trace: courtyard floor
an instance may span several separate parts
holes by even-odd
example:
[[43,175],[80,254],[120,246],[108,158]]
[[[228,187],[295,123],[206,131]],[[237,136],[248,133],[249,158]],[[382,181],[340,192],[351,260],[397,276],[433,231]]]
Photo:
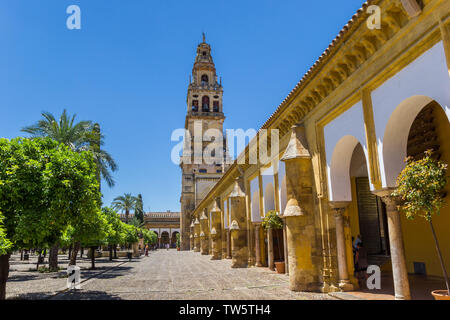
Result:
[[[110,263],[107,258],[98,258],[96,265],[98,269],[93,271],[89,270],[90,260],[82,259],[77,263],[81,268],[81,290],[75,291],[65,291],[66,285],[65,270],[58,273],[41,273],[29,270],[36,267],[33,261],[23,263],[16,255],[12,258],[10,275],[7,285],[7,299],[55,299],[59,300],[72,299],[120,299],[133,300],[137,299],[162,300],[312,300],[336,299],[329,295],[316,293],[296,293],[289,290],[287,275],[278,274],[265,268],[231,269],[231,260],[210,261],[210,256],[203,256],[198,253],[190,252],[179,252],[175,250],[159,250],[154,252],[150,252],[149,257],[142,257],[129,262],[125,259],[118,259]],[[60,256],[60,266],[66,268],[67,264],[67,256]]]

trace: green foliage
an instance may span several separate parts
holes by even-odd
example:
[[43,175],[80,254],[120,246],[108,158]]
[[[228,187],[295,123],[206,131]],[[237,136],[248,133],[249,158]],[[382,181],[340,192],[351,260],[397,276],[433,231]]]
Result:
[[0,213],[0,255],[4,255],[8,253],[12,248],[12,243],[6,236],[6,231],[3,225],[3,222],[4,218],[1,212]]
[[124,244],[128,244],[129,245],[135,243],[139,241],[138,230],[135,226],[127,224],[123,224],[124,232]]
[[25,248],[38,247],[48,247],[69,234],[69,226],[74,227],[70,231],[73,237],[81,237],[80,228],[96,221],[95,213],[99,211],[100,196],[99,185],[96,175],[97,169],[93,156],[90,152],[75,152],[68,147],[49,138],[37,138],[31,139],[17,138],[12,140],[0,139],[0,209],[5,217],[6,236],[14,243],[15,247]]
[[109,232],[105,240],[109,245],[114,245],[121,244],[125,243],[125,235],[123,226],[124,224],[120,219],[120,217],[117,212],[113,209],[108,207],[104,207],[102,211],[108,223],[111,227]]
[[138,228],[142,227],[144,225],[138,217],[135,216],[127,223],[134,226]]
[[181,242],[180,235],[178,232],[176,235],[176,244],[177,248],[180,248],[181,246]]
[[156,244],[157,240],[157,236],[155,232],[145,229],[141,229],[142,234],[144,239],[144,243],[152,245],[152,244]]
[[265,217],[262,222],[262,225],[264,229],[268,229],[271,228],[275,230],[278,229],[282,229],[283,227],[283,222],[281,218],[279,216],[277,212],[278,211],[272,210],[270,211],[269,211]]
[[135,213],[135,218],[137,218],[141,226],[144,222],[144,208],[142,196],[141,194],[138,194],[137,198],[136,196]]
[[411,158],[407,159],[407,165],[397,178],[397,183],[398,187],[392,196],[400,197],[403,202],[400,208],[406,215],[408,219],[413,219],[417,216],[421,216],[430,222],[433,214],[438,214],[443,204],[444,200],[441,195],[447,183],[447,179],[446,175],[447,169],[447,164],[437,161],[432,158],[432,151],[427,151],[424,158],[413,162]]

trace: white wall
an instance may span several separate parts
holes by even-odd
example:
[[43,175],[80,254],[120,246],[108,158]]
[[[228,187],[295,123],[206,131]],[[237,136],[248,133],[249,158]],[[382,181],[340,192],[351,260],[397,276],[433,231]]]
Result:
[[[440,103],[450,120],[450,81],[443,44],[441,41],[371,93],[372,97],[375,125],[382,182],[383,187],[393,187],[397,176],[404,167],[403,161],[406,156],[406,146],[408,134],[412,123],[417,115],[424,106],[433,100]],[[397,141],[388,142],[392,138]]]
[[359,142],[362,146],[367,158],[367,147],[365,134],[364,119],[362,103],[358,102],[353,106],[324,127],[325,148],[327,165],[327,175],[330,201],[351,201],[351,186],[349,170],[350,170],[351,157],[354,149]]

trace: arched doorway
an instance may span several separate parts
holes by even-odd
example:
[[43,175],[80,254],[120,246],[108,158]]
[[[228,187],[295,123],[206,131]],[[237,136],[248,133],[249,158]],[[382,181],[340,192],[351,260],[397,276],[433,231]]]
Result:
[[167,231],[163,231],[165,232],[162,232],[160,240],[160,246],[161,248],[165,248],[166,244],[170,244],[170,237],[168,232]]
[[176,248],[177,233],[178,235],[179,233],[180,232],[176,231],[172,233],[171,242],[171,246],[172,248]]

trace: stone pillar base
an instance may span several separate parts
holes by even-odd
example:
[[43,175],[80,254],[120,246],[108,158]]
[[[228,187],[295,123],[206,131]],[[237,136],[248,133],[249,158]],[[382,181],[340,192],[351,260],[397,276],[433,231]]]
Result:
[[353,285],[350,281],[346,280],[341,280],[339,283],[339,287],[342,291],[346,292],[347,291],[352,291],[354,290],[354,286]]

